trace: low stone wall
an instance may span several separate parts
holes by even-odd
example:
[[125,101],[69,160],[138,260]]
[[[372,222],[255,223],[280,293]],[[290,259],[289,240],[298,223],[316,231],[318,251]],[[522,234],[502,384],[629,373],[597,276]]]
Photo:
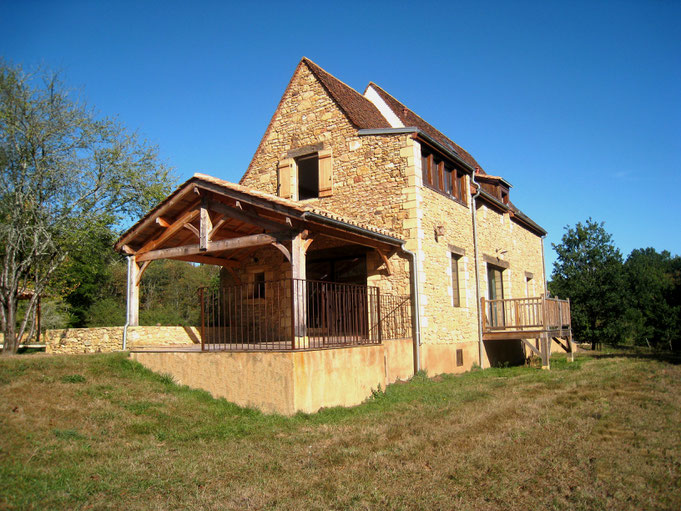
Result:
[[[51,330],[47,330],[43,336],[47,353],[98,353],[120,351],[123,346],[123,333],[124,327],[101,327],[99,328],[82,328]],[[128,328],[127,347],[132,348],[156,346],[192,345],[200,342],[200,335],[198,329],[194,327],[162,326],[137,326]]]

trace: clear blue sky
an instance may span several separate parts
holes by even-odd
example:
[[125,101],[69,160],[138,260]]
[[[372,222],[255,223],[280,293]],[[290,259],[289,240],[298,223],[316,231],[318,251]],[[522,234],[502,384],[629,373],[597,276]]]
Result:
[[510,198],[547,230],[547,271],[555,257],[549,245],[560,240],[564,227],[590,217],[604,222],[625,256],[633,249],[648,246],[681,254],[681,2],[674,0],[555,2],[278,2],[128,2],[0,1],[0,54],[11,62],[29,67],[39,64],[63,71],[67,82],[103,114],[114,115],[158,145],[162,155],[182,181],[198,171],[236,182],[241,177],[299,59],[305,55],[359,91],[373,80],[473,154],[487,172],[502,175],[514,185]]

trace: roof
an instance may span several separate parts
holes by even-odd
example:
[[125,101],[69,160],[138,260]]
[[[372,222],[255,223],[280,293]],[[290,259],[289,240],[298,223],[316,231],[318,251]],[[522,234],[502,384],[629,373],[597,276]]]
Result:
[[204,174],[196,173],[191,180],[201,180],[254,197],[260,198],[302,212],[309,212],[372,232],[398,239],[402,239],[399,235],[389,230],[375,226],[371,224],[357,220],[347,216],[343,216],[311,205],[288,199],[223,180]]
[[389,128],[390,125],[373,103],[352,88],[333,76],[313,62],[304,56],[302,60],[309,69],[320,82],[354,125],[360,129],[368,129]]
[[375,90],[405,126],[412,126],[417,127],[438,143],[456,153],[465,162],[472,167],[480,169],[483,175],[482,168],[476,160],[465,150],[408,108],[373,82],[369,82],[369,86]]
[[[345,216],[339,215],[311,205],[283,198],[207,175],[197,173],[181,185],[160,203],[125,232],[114,245],[118,251],[141,231],[149,235],[156,234],[157,228],[152,220],[158,215],[164,215],[168,213],[172,216],[182,209],[189,206],[195,199],[189,191],[195,186],[210,186],[211,190],[223,193],[228,196],[232,191],[241,196],[253,199],[276,208],[279,212],[302,218],[307,213],[311,213],[334,222],[339,222],[349,228],[353,227],[363,230],[368,236],[372,234],[383,237],[392,238],[391,242],[400,243],[404,240],[399,235],[391,231]],[[166,211],[172,207],[172,212]]]

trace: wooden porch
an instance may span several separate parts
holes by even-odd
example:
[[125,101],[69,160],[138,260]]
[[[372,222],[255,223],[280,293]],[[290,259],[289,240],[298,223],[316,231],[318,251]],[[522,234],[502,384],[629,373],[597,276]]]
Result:
[[503,299],[489,300],[481,297],[481,308],[483,319],[483,340],[521,340],[530,351],[540,357],[542,361],[542,368],[548,369],[551,352],[552,341],[561,346],[568,354],[568,360],[573,361],[575,348],[572,337],[570,305],[569,299],[565,300],[554,298],[548,298],[543,295],[539,297]]

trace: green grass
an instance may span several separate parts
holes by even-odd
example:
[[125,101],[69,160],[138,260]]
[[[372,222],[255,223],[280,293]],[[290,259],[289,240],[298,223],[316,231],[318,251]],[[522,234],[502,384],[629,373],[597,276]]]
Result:
[[681,367],[678,360],[660,358],[649,352],[611,351],[580,355],[572,365],[556,357],[549,372],[527,367],[498,368],[430,379],[423,374],[375,393],[366,403],[350,409],[334,408],[288,418],[239,407],[203,392],[176,385],[168,375],[156,375],[121,354],[69,356],[18,356],[0,360],[0,509],[618,509],[681,509]]

